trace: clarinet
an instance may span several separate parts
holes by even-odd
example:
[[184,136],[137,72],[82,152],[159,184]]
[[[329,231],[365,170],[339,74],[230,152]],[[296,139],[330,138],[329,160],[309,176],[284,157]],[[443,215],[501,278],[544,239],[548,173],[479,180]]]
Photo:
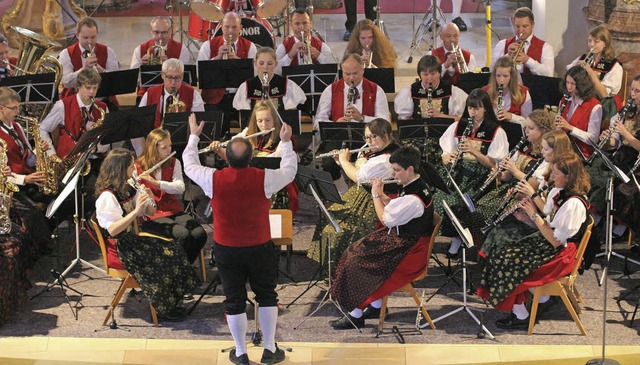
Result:
[[[457,154],[455,158],[452,162],[449,171],[449,175],[453,176],[456,167],[463,155],[460,147],[467,139],[471,134],[473,126],[473,117],[468,117],[467,125],[459,141],[457,148]],[[451,181],[447,181],[447,185],[449,185]]]
[[[577,144],[573,137],[569,136],[568,136],[571,144],[573,148],[575,151],[583,161],[587,163],[591,160],[587,158]],[[556,117],[556,121],[563,114],[567,104],[570,97],[568,93],[563,95],[563,98],[560,105],[558,109],[558,113]]]
[[[481,229],[481,232],[485,235],[512,214],[521,207],[517,204],[507,210],[503,213],[491,223]],[[535,198],[539,196],[545,192],[553,187],[554,182],[549,182],[538,189],[534,194],[530,195],[530,198]]]
[[498,89],[497,106],[496,104],[497,110],[499,110],[503,109],[504,102],[503,97],[503,92],[504,86],[501,84],[498,85]]
[[[496,220],[500,215],[503,210],[509,205],[517,193],[517,190],[514,188],[501,205],[496,211],[490,220],[492,221]],[[543,158],[539,158],[529,172],[525,176],[522,180],[527,181],[534,173],[544,160]]]
[[263,73],[261,81],[262,91],[262,96],[261,94],[262,100],[264,100],[268,99],[269,95],[269,88],[268,73],[264,72],[266,73]]
[[[505,169],[500,166],[497,170],[489,175],[483,183],[481,187],[473,194],[472,200],[476,201],[478,199],[483,196],[485,191],[491,184]],[[524,147],[524,146],[527,141],[527,137],[523,135],[521,139],[518,143],[509,153],[509,158],[512,159],[519,150]]]

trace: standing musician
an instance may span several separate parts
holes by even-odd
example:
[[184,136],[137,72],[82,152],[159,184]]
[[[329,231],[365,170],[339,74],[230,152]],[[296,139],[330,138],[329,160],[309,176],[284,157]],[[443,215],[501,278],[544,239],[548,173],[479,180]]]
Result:
[[[233,100],[233,107],[237,110],[252,110],[257,102],[261,100],[265,100],[268,96],[279,109],[295,110],[306,102],[306,96],[301,88],[294,82],[285,77],[274,73],[278,66],[276,54],[272,48],[268,47],[261,47],[256,54],[254,65],[257,71],[257,75],[241,84]],[[264,87],[264,74],[267,74],[268,95],[263,95]]]
[[[114,50],[112,48],[97,42],[98,38],[98,25],[94,18],[86,17],[78,21],[76,37],[78,42],[66,48],[60,53],[59,57],[63,70],[62,83],[65,87],[61,93],[61,98],[75,93],[74,89],[80,88],[77,78],[81,70],[89,68],[94,69],[100,73],[119,70],[119,62]],[[117,100],[113,96],[110,103],[117,107]]]
[[600,100],[603,107],[603,119],[609,119],[615,115],[622,101],[618,104],[614,98],[622,88],[623,76],[623,68],[615,56],[615,50],[610,32],[603,24],[592,29],[589,33],[587,39],[587,43],[589,50],[586,54],[582,54],[566,67],[568,69],[576,65],[582,66],[586,70],[594,85],[596,97]]
[[433,197],[418,172],[421,158],[419,152],[415,148],[405,146],[394,152],[388,160],[392,165],[394,178],[403,186],[399,197],[392,198],[385,194],[380,179],[374,179],[371,191],[377,217],[384,227],[362,238],[348,247],[338,265],[336,278],[330,289],[331,293],[341,306],[349,312],[346,316],[330,322],[331,327],[338,330],[352,328],[352,323],[359,328],[363,327],[366,319],[379,317],[382,303],[382,298],[410,282],[425,268],[425,258],[429,245],[429,237],[433,229]]
[[[151,19],[150,23],[152,38],[136,47],[134,50],[130,67],[131,69],[138,68],[142,65],[157,64],[161,64],[168,59],[173,58],[178,59],[185,64],[190,62],[190,52],[183,44],[172,39],[171,31],[172,25],[170,18],[162,16],[156,16]],[[137,98],[137,104],[146,91],[146,89],[138,85]]]
[[297,170],[297,158],[290,141],[291,129],[286,123],[281,128],[280,135],[282,150],[282,159],[278,170],[263,170],[248,166],[254,151],[249,141],[242,138],[232,139],[226,147],[226,154],[230,167],[222,170],[201,166],[197,149],[199,138],[205,123],[196,124],[195,114],[189,117],[190,135],[188,144],[183,155],[186,175],[200,186],[211,201],[214,228],[213,239],[213,249],[225,295],[225,314],[236,347],[229,354],[230,361],[236,364],[249,364],[245,340],[247,323],[245,309],[247,298],[246,284],[247,278],[259,304],[258,316],[263,335],[264,349],[261,362],[273,364],[284,360],[284,352],[275,345],[275,335],[278,311],[276,287],[277,275],[277,261],[274,244],[271,239],[269,223],[269,197],[293,181]]
[[[403,88],[398,92],[394,101],[394,107],[399,119],[418,119],[434,117],[454,118],[456,121],[460,120],[460,116],[464,112],[467,95],[464,91],[442,77],[442,66],[434,55],[427,55],[422,57],[418,63],[417,70],[420,79],[409,86]],[[432,90],[429,96],[429,90],[430,86]]]
[[[520,79],[514,66],[512,58],[507,56],[503,56],[496,61],[487,86],[482,89],[488,92],[495,107],[494,109],[499,121],[508,121],[520,124],[524,126],[525,120],[531,112],[533,107],[530,93],[528,88],[520,83]],[[501,101],[501,105],[497,104]]]
[[[301,8],[297,8],[291,17],[290,25],[293,35],[289,36],[284,39],[282,44],[277,47],[276,52],[276,57],[278,61],[279,67],[294,65],[299,65],[311,63],[316,64],[325,64],[337,62],[331,50],[328,45],[317,37],[312,36],[311,31],[313,28],[313,24],[310,13],[305,9]],[[310,53],[311,60],[307,59]],[[278,73],[282,73],[279,69]]]
[[440,38],[443,42],[441,46],[433,50],[431,54],[435,56],[442,65],[442,78],[456,85],[458,84],[459,75],[461,74],[459,59],[460,55],[456,53],[456,48],[463,57],[469,72],[474,72],[477,66],[476,60],[473,54],[468,50],[460,48],[460,30],[456,24],[452,22],[444,25],[440,33]]
[[[552,77],[554,72],[554,52],[552,46],[548,43],[538,38],[533,35],[534,17],[532,10],[526,7],[517,8],[511,19],[515,35],[511,38],[500,40],[496,45],[493,51],[492,68],[499,58],[505,55],[511,56],[516,62],[518,72],[525,74],[531,74]],[[517,55],[514,53],[519,50]]]
[[562,114],[557,117],[556,122],[556,127],[566,132],[575,143],[581,154],[588,158],[594,152],[591,143],[597,143],[598,138],[600,131],[603,111],[600,103],[595,96],[595,88],[593,83],[586,70],[581,66],[572,66],[565,74],[563,82],[561,84],[561,91],[571,96]]
[[4,35],[0,34],[0,79],[10,76],[13,76],[14,70],[15,65],[18,59],[14,57],[10,57],[9,45],[8,41]]
[[357,22],[348,43],[344,53],[345,55],[353,53],[360,54],[367,68],[395,68],[397,56],[395,49],[389,40],[375,24],[370,19],[364,19]]
[[[534,228],[534,232],[528,235],[514,238],[510,244],[503,247],[487,257],[487,264],[483,269],[481,285],[477,293],[497,309],[510,312],[508,316],[496,321],[496,326],[505,329],[526,329],[529,324],[529,314],[524,302],[538,286],[551,282],[569,273],[574,264],[576,247],[589,223],[588,214],[589,205],[586,195],[590,187],[589,177],[580,158],[572,154],[556,159],[550,177],[556,185],[549,193],[545,206],[540,212],[530,197],[526,197],[520,204],[520,209],[514,213],[516,218]],[[549,296],[544,296],[539,299],[543,307],[550,306]],[[558,264],[552,265],[544,265],[552,260]]]

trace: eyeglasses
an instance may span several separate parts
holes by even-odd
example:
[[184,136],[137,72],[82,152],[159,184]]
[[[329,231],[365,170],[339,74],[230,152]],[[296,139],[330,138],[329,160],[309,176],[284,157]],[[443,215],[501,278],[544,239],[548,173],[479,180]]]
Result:
[[168,34],[170,32],[166,31],[161,31],[153,30],[152,33],[154,35],[160,35],[164,36]]
[[369,136],[365,136],[364,139],[367,143],[367,141],[372,141],[378,137],[378,135],[373,134]]
[[173,77],[174,76],[169,76],[165,74],[165,79],[169,81],[170,82],[178,82],[182,80],[183,78],[183,76],[182,75]]
[[20,108],[20,106],[16,106],[10,107],[5,105],[1,105],[0,103],[0,106],[11,110],[14,111],[18,111]]

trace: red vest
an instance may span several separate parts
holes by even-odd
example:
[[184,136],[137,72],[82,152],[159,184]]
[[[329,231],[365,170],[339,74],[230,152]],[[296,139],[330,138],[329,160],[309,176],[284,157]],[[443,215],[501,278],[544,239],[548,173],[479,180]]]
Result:
[[[174,194],[169,194],[162,190],[141,179],[141,183],[152,191],[157,206],[157,210],[154,216],[149,217],[151,220],[180,213],[184,211],[182,204]],[[171,158],[168,164],[162,167],[160,180],[169,182],[173,181],[173,174],[176,162],[176,158]],[[136,163],[136,169],[139,175],[142,173],[140,166]]]
[[[362,82],[362,114],[368,116],[374,116],[376,111],[375,109],[377,92],[377,84],[376,84],[364,78],[363,77]],[[335,121],[344,116],[344,79],[341,79],[331,84],[332,91],[331,114],[331,120]]]
[[[63,102],[65,114],[64,125],[59,127],[59,135],[56,149],[57,155],[61,158],[65,158],[69,152],[75,145],[76,142],[85,131],[86,127],[80,107],[77,102],[76,95],[71,95],[60,100]],[[94,121],[98,120],[100,116],[97,106],[106,111],[106,103],[95,99],[95,104],[91,111],[91,115]]]
[[[520,84],[519,87],[523,96],[524,96],[523,101],[521,104],[515,105],[513,101],[513,98],[511,98],[511,104],[509,109],[508,112],[514,114],[521,116],[521,110],[522,106],[526,100],[526,95],[529,89],[525,86]],[[483,86],[482,89],[483,90],[488,92],[489,86],[487,85],[488,86]]]
[[[283,41],[283,45],[285,49],[286,53],[290,52],[292,48],[296,42],[296,38],[293,36],[289,36]],[[311,47],[321,50],[322,45],[322,41],[317,38],[312,36],[311,39]],[[298,57],[294,57],[291,61],[290,65],[295,66],[293,65],[298,65]],[[313,64],[319,64],[318,59],[313,59]]]
[[[163,94],[164,84],[160,84],[149,88],[147,92],[147,105],[157,104],[156,115],[154,124],[154,128],[160,127],[162,120],[162,112],[161,107],[166,107],[166,105],[161,105],[161,99]],[[183,82],[178,92],[178,99],[185,104],[186,111],[191,111],[192,106],[193,102],[194,92],[194,88],[189,85]]]
[[[206,104],[218,104],[224,95],[225,89],[201,89],[203,99]],[[235,53],[240,58],[248,58],[248,53],[250,48],[253,43],[243,37],[239,37],[237,43]],[[224,44],[224,38],[221,36],[217,36],[210,40],[210,60],[217,56],[219,48]]]
[[[460,73],[459,67],[456,62],[454,65],[455,71],[453,75],[445,72],[443,78],[446,80],[450,80],[452,84],[457,85]],[[440,46],[442,47],[437,48],[432,51],[432,55],[436,57],[442,65],[447,59],[447,51],[445,51],[444,46]],[[461,49],[465,62],[469,65],[471,53],[468,50]]]
[[[594,107],[600,104],[598,100],[594,97],[592,97],[584,102],[576,108],[570,120],[567,117],[572,101],[568,102],[562,115],[562,117],[569,122],[569,124],[584,131],[587,131],[591,112]],[[588,158],[593,153],[594,148],[569,134],[569,138],[573,139],[584,155]]]
[[[182,47],[182,43],[172,40],[174,39],[169,39],[167,46],[166,54],[167,58],[174,58],[179,59],[181,54]],[[140,57],[141,57],[147,54],[149,48],[155,44],[154,40],[152,39],[140,45]],[[147,88],[138,87],[137,95],[141,97],[147,90]]]
[[213,214],[214,234],[213,238],[216,243],[226,246],[241,247],[254,246],[271,241],[269,217],[270,200],[266,198],[264,189],[265,171],[254,167],[240,168],[229,168],[218,170],[213,174],[213,184],[211,204]]
[[12,172],[23,175],[27,175],[33,172],[34,170],[26,165],[26,158],[28,154],[28,147],[26,144],[26,139],[16,122],[12,122],[13,129],[23,142],[25,148],[25,152],[21,152],[20,147],[12,136],[7,133],[4,128],[0,128],[0,138],[6,142],[7,147],[6,154],[8,161],[8,166],[11,168]]
[[[542,50],[543,46],[545,42],[535,36],[533,36],[530,44],[526,53],[530,58],[532,58],[538,62],[541,62]],[[506,40],[504,50],[505,56],[508,52],[508,46],[512,43],[516,41],[516,37],[514,36]],[[523,74],[531,74],[531,71],[525,65],[523,68]]]
[[[67,48],[73,67],[74,72],[79,70],[83,67],[82,58],[82,54],[79,43],[76,43]],[[95,54],[97,58],[97,62],[101,67],[106,68],[106,64],[108,56],[107,46],[97,43],[94,49]],[[75,94],[78,91],[71,89],[65,87],[59,96],[62,98]]]

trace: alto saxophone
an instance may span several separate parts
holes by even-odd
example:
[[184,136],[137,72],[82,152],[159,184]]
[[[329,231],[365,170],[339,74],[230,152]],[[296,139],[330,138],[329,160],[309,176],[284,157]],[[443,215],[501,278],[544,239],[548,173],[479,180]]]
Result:
[[39,186],[39,191],[46,195],[53,195],[57,194],[59,180],[55,168],[62,160],[56,155],[49,156],[46,151],[42,147],[43,143],[39,128],[39,121],[35,118],[23,116],[17,116],[16,119],[27,123],[34,142],[34,149],[36,157],[36,171],[40,172],[44,171],[46,175],[46,179],[44,183]]
[[[12,197],[14,193],[19,191],[19,188],[13,183],[9,181],[7,177],[2,173],[0,173],[0,200],[3,202],[0,206],[0,234],[8,234],[11,230],[10,210]],[[6,153],[7,148],[6,143],[3,139],[0,139],[0,172],[7,166],[8,160]]]
[[172,94],[172,101],[167,107],[166,113],[173,113],[184,112],[186,111],[186,107],[185,103],[179,100],[177,92],[174,94]]

